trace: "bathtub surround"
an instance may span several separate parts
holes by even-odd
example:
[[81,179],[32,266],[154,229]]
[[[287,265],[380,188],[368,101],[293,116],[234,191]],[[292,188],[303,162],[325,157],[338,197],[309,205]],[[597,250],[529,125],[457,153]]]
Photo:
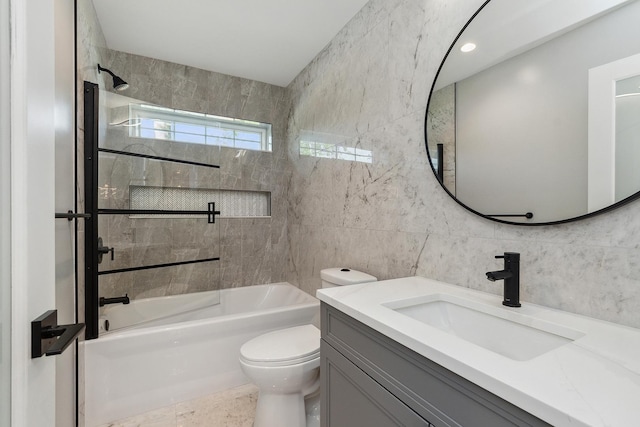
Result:
[[[282,263],[272,262],[287,255],[287,241],[283,238],[286,228],[286,212],[284,200],[288,175],[284,145],[287,102],[284,88],[223,75],[180,65],[109,50],[111,65],[128,78],[131,88],[126,95],[140,100],[167,107],[272,124],[273,140],[273,152],[263,152],[159,141],[133,139],[127,136],[126,128],[109,128],[105,140],[122,148],[132,144],[142,144],[156,155],[220,164],[221,169],[208,171],[197,167],[185,168],[165,163],[155,165],[156,169],[162,169],[157,185],[171,187],[220,188],[225,190],[268,191],[271,195],[271,218],[238,219],[220,218],[213,228],[199,219],[207,231],[194,228],[198,220],[174,219],[169,225],[167,220],[133,220],[134,224],[128,224],[121,218],[110,218],[111,224],[120,223],[113,231],[116,242],[126,240],[140,248],[166,238],[163,231],[169,229],[183,237],[182,245],[199,254],[197,258],[207,257],[203,254],[213,249],[222,259],[217,263],[210,263],[162,272],[143,272],[130,274],[126,282],[119,278],[106,278],[104,287],[118,294],[127,289],[134,298],[176,294],[279,281],[285,274]],[[160,254],[156,258],[148,250],[144,263],[168,262]],[[112,171],[111,178],[122,177],[126,179],[127,175]],[[120,164],[128,162],[121,158],[115,158]],[[137,232],[137,228],[146,229],[147,233]],[[150,232],[155,226],[164,229]],[[187,235],[192,240],[184,242]],[[216,243],[218,233],[221,241]]]
[[[222,259],[216,262],[113,275],[100,276],[101,295],[116,296],[126,293],[133,298],[169,295],[280,281],[286,276],[286,263],[280,260],[287,259],[286,219],[287,209],[285,200],[290,173],[285,147],[286,120],[289,108],[285,89],[280,87],[108,49],[90,0],[79,2],[78,54],[79,88],[84,80],[99,82],[101,88],[112,90],[110,83],[97,74],[97,63],[112,70],[128,82],[131,87],[120,94],[149,103],[177,109],[273,124],[273,153],[129,138],[126,127],[101,127],[101,141],[106,141],[110,148],[149,152],[158,155],[219,164],[222,168],[214,172],[195,167],[186,168],[163,162],[148,162],[150,185],[270,192],[271,201],[271,218],[219,218],[213,228],[203,220],[189,219],[133,219],[122,216],[101,217],[100,227],[103,239],[108,246],[116,246],[115,261],[101,264],[100,270],[205,258],[213,252]],[[100,183],[116,188],[118,193],[101,207],[128,208],[128,186],[140,176],[141,162],[119,156],[110,157],[102,155],[100,162]],[[79,111],[79,127],[84,125]]]
[[[457,33],[483,2],[479,0],[452,1],[436,0],[372,0],[290,85],[292,101],[288,135],[289,155],[293,164],[293,173],[289,195],[288,236],[291,252],[289,281],[312,293],[321,286],[316,274],[320,269],[339,264],[369,272],[381,279],[408,276],[416,274],[500,295],[502,287],[484,280],[484,272],[499,266],[492,256],[505,251],[521,252],[521,300],[527,301],[640,328],[640,237],[640,204],[636,202],[607,214],[570,224],[540,227],[519,227],[494,223],[471,214],[458,205],[441,189],[427,162],[423,128],[429,90],[440,62]],[[309,132],[333,136],[339,143],[373,151],[373,165],[298,156],[299,136]]]

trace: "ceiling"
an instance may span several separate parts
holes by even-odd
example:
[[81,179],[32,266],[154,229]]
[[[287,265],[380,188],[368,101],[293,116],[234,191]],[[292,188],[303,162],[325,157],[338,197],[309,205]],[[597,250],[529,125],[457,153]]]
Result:
[[[439,76],[435,89],[439,89],[468,77],[561,35],[634,0],[503,0],[490,2],[469,25],[453,47]],[[477,44],[477,49],[470,53],[462,53],[459,48],[468,41]]]
[[109,48],[115,50],[154,58],[286,87],[335,36],[356,13],[366,4],[368,0],[146,0],[92,0]]

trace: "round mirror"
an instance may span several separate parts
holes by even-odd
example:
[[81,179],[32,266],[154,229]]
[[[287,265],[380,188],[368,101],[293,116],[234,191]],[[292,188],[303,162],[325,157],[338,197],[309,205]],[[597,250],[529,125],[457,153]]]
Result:
[[425,126],[427,150],[432,167],[444,189],[462,205],[475,213],[500,222],[531,225],[551,224],[571,221],[607,211],[637,198],[640,190],[640,24],[640,0],[491,0],[486,2],[461,31],[442,62],[430,94]]

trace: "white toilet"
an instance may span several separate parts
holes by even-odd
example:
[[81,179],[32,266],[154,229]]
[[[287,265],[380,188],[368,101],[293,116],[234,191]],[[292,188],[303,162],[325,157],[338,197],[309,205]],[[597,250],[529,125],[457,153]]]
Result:
[[[312,325],[302,325],[266,333],[247,342],[240,348],[240,364],[245,375],[259,388],[259,392],[254,427],[319,427],[319,396],[320,330]],[[377,281],[375,277],[355,270],[335,268],[321,270],[322,288]],[[305,397],[307,398],[305,411]]]

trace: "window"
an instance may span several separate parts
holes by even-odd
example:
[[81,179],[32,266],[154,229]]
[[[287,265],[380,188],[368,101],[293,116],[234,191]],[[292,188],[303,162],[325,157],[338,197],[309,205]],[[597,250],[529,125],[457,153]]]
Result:
[[135,137],[175,141],[188,143],[212,145],[249,150],[264,151],[272,151],[271,124],[217,116],[201,113],[197,113],[144,104],[129,104],[129,115],[131,122],[137,124],[130,127],[130,136]]
[[334,144],[300,140],[299,150],[300,156],[308,156],[333,159],[346,160],[373,164],[373,155],[372,151],[358,148],[346,147]]

